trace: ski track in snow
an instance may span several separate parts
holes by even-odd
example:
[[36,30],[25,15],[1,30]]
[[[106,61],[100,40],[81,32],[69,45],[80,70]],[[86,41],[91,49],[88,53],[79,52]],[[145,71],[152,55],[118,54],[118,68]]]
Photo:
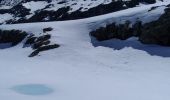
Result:
[[[5,100],[169,100],[170,98],[170,66],[170,54],[169,47],[162,47],[155,45],[148,46],[141,44],[133,38],[126,41],[112,40],[106,41],[98,44],[102,46],[94,46],[93,42],[98,42],[89,36],[90,26],[99,27],[102,23],[106,24],[105,21],[123,14],[117,13],[109,14],[80,20],[39,23],[16,24],[10,25],[4,25],[0,26],[0,28],[5,29],[20,29],[28,32],[37,34],[41,33],[43,28],[48,27],[54,28],[54,30],[48,33],[53,35],[52,41],[61,45],[59,48],[49,51],[41,52],[40,55],[33,58],[27,58],[28,54],[32,51],[30,48],[22,48],[22,43],[14,47],[6,49],[1,49],[0,56],[0,99]],[[50,88],[54,91],[49,94],[45,95],[26,95],[15,91],[11,88],[18,86],[27,86],[21,91],[28,93],[27,89],[29,84],[40,84],[40,86],[45,86]],[[146,11],[149,7],[147,6],[142,9],[138,8],[137,7],[138,11]],[[158,50],[152,54],[148,50]],[[165,51],[167,55],[164,55],[161,51]],[[133,9],[128,11],[135,13]],[[127,11],[123,9],[122,13]],[[93,23],[95,22],[100,23],[100,24]],[[38,89],[42,89],[41,87]]]

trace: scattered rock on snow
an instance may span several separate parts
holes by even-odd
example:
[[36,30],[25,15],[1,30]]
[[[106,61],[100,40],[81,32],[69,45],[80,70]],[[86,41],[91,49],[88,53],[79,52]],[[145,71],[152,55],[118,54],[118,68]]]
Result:
[[28,37],[27,37],[26,41],[24,45],[28,45],[31,46],[34,51],[29,55],[29,57],[33,57],[39,54],[39,52],[40,52],[52,49],[58,48],[60,46],[57,44],[49,44],[52,42],[50,41],[51,35],[49,34],[45,34],[47,35],[44,35],[37,37],[33,35],[32,35]]
[[43,35],[39,37],[37,37],[37,40],[36,38],[35,42],[39,42],[48,40],[52,37],[51,36],[50,34],[46,34],[48,35]]
[[44,28],[43,31],[45,33],[53,30],[53,28],[49,27],[48,28]]
[[60,46],[57,44],[52,44],[54,45],[49,45],[43,46],[38,48],[29,55],[29,57],[33,57],[39,54],[39,52],[40,52],[52,49],[58,48]]

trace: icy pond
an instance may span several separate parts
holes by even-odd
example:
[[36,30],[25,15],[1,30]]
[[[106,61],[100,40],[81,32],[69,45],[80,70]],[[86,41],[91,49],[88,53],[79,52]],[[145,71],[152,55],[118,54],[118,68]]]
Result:
[[23,85],[19,85],[12,87],[12,91],[13,90],[18,93],[28,95],[46,95],[51,93],[55,91],[51,88],[46,86],[47,85],[39,84],[25,84]]

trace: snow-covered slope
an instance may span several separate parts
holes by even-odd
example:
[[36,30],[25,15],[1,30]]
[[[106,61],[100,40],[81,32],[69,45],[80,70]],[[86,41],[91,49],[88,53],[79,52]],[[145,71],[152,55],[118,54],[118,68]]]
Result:
[[[48,34],[52,34],[52,41],[55,43],[60,44],[60,47],[56,49],[40,53],[40,55],[33,58],[28,58],[27,56],[32,50],[29,48],[22,48],[22,43],[14,47],[6,49],[0,50],[0,59],[1,63],[0,70],[0,98],[7,100],[78,100],[170,100],[170,82],[169,78],[170,74],[170,55],[169,47],[163,47],[155,45],[144,45],[140,43],[134,38],[129,39],[125,41],[116,40],[106,41],[108,43],[112,44],[111,48],[104,47],[102,46],[94,47],[94,43],[106,44],[102,42],[98,42],[89,36],[91,29],[105,25],[106,23],[113,22],[119,18],[134,19],[140,15],[140,19],[151,19],[156,20],[163,12],[163,8],[169,3],[159,3],[157,4],[134,8],[118,12],[86,19],[67,21],[32,23],[23,24],[5,25],[0,26],[1,29],[18,29],[37,34],[41,33],[43,28],[50,27],[55,28]],[[154,6],[161,6],[154,10],[148,13],[148,10]]]
[[[25,2],[25,5],[31,5],[35,3],[35,6],[37,2],[42,2],[46,3],[46,5],[52,4],[51,5],[54,7],[52,8],[50,7],[51,10],[56,10],[62,7],[67,6],[69,6],[73,9],[69,9],[72,10],[70,11],[77,10],[81,7],[83,7],[82,10],[83,11],[88,10],[90,8],[97,6],[101,4],[108,4],[114,1],[119,1],[117,0],[0,0],[0,4],[2,5],[11,6],[11,7],[16,5],[22,1]],[[144,2],[154,2],[154,0],[139,0],[137,1]],[[121,0],[124,1],[133,1],[131,0]],[[162,0],[157,0],[157,2],[161,1]],[[29,9],[31,8],[29,7],[28,7]],[[37,5],[40,6],[42,5]],[[163,0],[165,1],[167,0]]]
[[14,6],[21,2],[22,1],[24,0],[0,0],[0,4],[3,5],[10,6]]
[[21,2],[23,0],[0,0],[0,9],[9,9]]
[[[2,23],[15,23],[34,22],[47,21],[66,20],[78,19],[85,18],[100,15],[110,13],[116,11],[133,7],[138,6],[142,6],[147,4],[151,4],[157,2],[163,2],[159,0],[140,0],[136,1],[132,0],[121,0],[123,1],[115,0],[21,0],[12,0],[14,1],[7,0],[8,1],[4,0],[1,1],[0,14],[5,14],[3,13],[9,14],[14,17],[11,19],[6,20]],[[11,3],[13,4],[8,4]]]

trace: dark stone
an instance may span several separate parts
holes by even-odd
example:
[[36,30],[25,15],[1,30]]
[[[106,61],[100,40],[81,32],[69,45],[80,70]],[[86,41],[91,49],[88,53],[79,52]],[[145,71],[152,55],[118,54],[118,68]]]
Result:
[[147,11],[149,12],[151,11],[154,10],[160,6],[153,6],[155,7],[150,7],[152,8]]
[[45,35],[44,35],[37,38],[35,42],[40,42],[48,40],[51,38],[51,35],[49,34]]
[[15,17],[19,17],[23,18],[27,15],[29,15],[31,10],[26,8],[21,4],[19,4],[10,9],[10,14],[11,12],[14,16],[15,14]]
[[46,45],[50,44],[50,41],[48,40],[46,41],[42,41],[34,43],[32,46],[33,49],[36,49],[44,45]]
[[166,12],[156,21],[149,23],[145,24],[143,30],[142,34],[140,35],[139,39],[142,43],[149,44],[156,44],[166,46],[170,46],[170,8],[168,8],[164,11]]
[[34,43],[37,37],[34,36],[34,35],[30,35],[32,36],[27,37],[27,39],[25,43],[25,45],[30,45]]
[[136,36],[137,37],[141,35],[142,33],[142,27],[143,29],[142,21],[138,21],[132,26],[133,30],[133,36]]
[[[22,2],[12,8],[8,10],[0,10],[0,13],[9,13],[15,16],[14,17],[14,18],[18,17],[20,19],[16,20],[14,19],[6,21],[6,23],[10,24],[13,23],[20,23],[37,22],[55,21],[62,20],[70,20],[86,18],[109,13],[122,10],[125,9],[134,7],[140,3],[141,2],[149,4],[155,3],[155,0],[126,0],[128,1],[116,0],[118,1],[113,0],[111,3],[107,4],[101,4],[95,7],[91,8],[86,11],[81,11],[82,8],[81,8],[76,11],[69,13],[68,11],[71,9],[70,6],[67,6],[60,8],[56,11],[50,10],[52,11],[44,10],[44,9],[48,8],[53,5],[50,4],[48,5],[44,8],[36,11],[34,15],[31,18],[27,19],[26,16],[30,14],[30,9],[28,9],[21,5],[24,3],[32,1],[42,1],[51,2],[51,0],[23,0]],[[58,3],[61,4],[67,3],[65,2],[67,1],[62,1]],[[76,5],[76,2],[75,4],[72,5]]]
[[44,28],[43,31],[45,33],[49,31],[52,31],[54,29],[50,27],[47,28]]
[[35,51],[31,53],[28,57],[33,57],[39,54],[39,52],[40,51],[36,50]]
[[112,39],[116,38],[114,39],[119,39],[124,40],[132,36],[134,36],[133,32],[134,30],[134,29],[130,27],[130,23],[131,25],[130,21],[126,21],[125,24],[115,25],[117,24],[113,23],[108,25],[105,26],[107,27],[100,27],[100,28],[95,30],[95,31],[90,32],[90,35],[94,36],[97,40],[102,41]]
[[156,0],[138,0],[141,2],[151,4],[156,3]]
[[124,24],[120,24],[118,27],[117,36],[116,38],[123,40],[125,40],[133,36],[133,30],[130,26],[130,21],[126,21]]
[[18,30],[0,30],[0,43],[12,43],[12,46],[14,46],[21,42],[28,34],[25,32]]
[[52,49],[58,48],[60,46],[57,44],[52,44],[54,45],[49,45],[40,47],[34,51],[29,55],[29,57],[33,57],[39,54],[39,52],[40,52]]
[[170,4],[166,6],[166,7],[170,7]]

